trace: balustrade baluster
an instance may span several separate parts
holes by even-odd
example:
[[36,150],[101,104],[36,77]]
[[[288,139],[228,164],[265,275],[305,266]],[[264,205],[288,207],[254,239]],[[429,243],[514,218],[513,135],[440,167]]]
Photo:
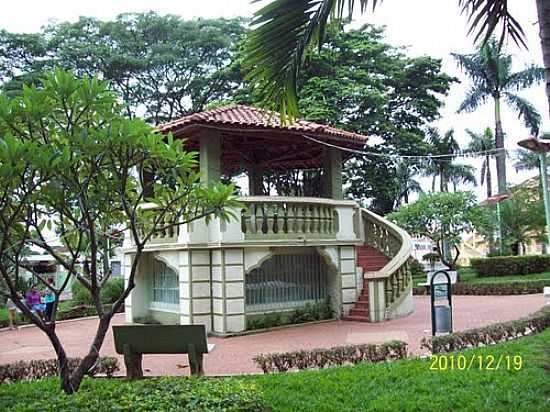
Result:
[[254,203],[253,206],[254,206],[255,228],[255,233],[258,234],[264,233],[264,209],[263,204],[259,203]]
[[310,227],[309,225],[310,221],[309,206],[307,205],[303,205],[302,208],[303,218],[304,222],[303,227],[303,233],[305,234],[309,233]]
[[275,224],[276,209],[275,211],[276,204],[274,205],[266,205],[265,210],[264,208],[267,219],[267,234],[274,234]]
[[295,233],[296,231],[296,222],[295,205],[291,203],[287,203],[287,209],[286,207],[287,212],[286,217],[287,229],[286,233],[291,234]]
[[312,233],[320,233],[320,219],[319,208],[316,204],[311,206],[312,214],[312,223],[311,228],[312,226]]

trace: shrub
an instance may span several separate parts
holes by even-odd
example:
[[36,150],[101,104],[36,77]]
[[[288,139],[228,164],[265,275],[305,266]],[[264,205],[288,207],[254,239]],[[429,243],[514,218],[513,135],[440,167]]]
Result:
[[[102,303],[107,304],[113,303],[122,293],[124,289],[124,283],[122,278],[113,278],[108,280],[101,290],[100,297]],[[72,300],[77,305],[93,305],[91,294],[79,281],[75,280],[72,284],[71,288],[72,292]]]
[[379,362],[398,359],[402,359],[407,357],[407,343],[400,341],[392,341],[381,345],[369,344],[340,346],[324,349],[303,350],[283,353],[261,354],[253,358],[254,362],[261,368],[264,373],[279,372],[285,372],[294,369],[302,370],[306,369],[317,368],[321,369],[328,366],[340,366],[346,364],[356,364],[362,362]]
[[518,338],[529,334],[541,332],[547,328],[550,328],[550,308],[545,308],[534,314],[525,318],[513,321],[495,324],[479,328],[458,332],[443,336],[437,336],[429,338],[423,338],[421,342],[421,347],[427,349],[432,353],[436,353],[460,351],[470,348],[494,344],[508,340]]
[[413,278],[418,277],[422,277],[426,276],[426,273],[424,267],[417,259],[413,258],[410,260],[409,267],[411,275]]
[[13,387],[0,389],[0,410],[25,412],[40,411],[71,411],[88,412],[111,411],[133,411],[146,412],[169,411],[210,412],[258,412],[268,410],[263,395],[254,383],[232,378],[218,379],[173,377],[165,377],[129,382],[117,379],[86,379],[77,393],[70,395],[63,394],[59,389],[57,380],[51,379],[24,385],[10,385]]
[[105,304],[110,304],[115,302],[122,294],[124,290],[124,280],[121,278],[110,278],[104,286],[101,291],[101,302]]
[[526,256],[509,256],[499,257],[477,258],[471,259],[471,265],[479,276],[503,276],[520,275],[544,272],[550,270],[550,255],[530,255]]
[[[47,360],[42,360],[20,361],[4,365],[0,365],[0,384],[5,383],[9,383],[21,381],[30,381],[58,375],[58,363],[57,359],[49,359]],[[115,372],[119,371],[118,359],[113,357],[100,357],[95,367],[88,372],[89,377],[98,374],[103,374],[111,378]],[[78,365],[81,359],[77,358],[68,358],[69,369],[74,370]]]
[[253,330],[262,329],[291,324],[297,324],[320,320],[332,319],[334,313],[332,307],[330,297],[326,297],[323,301],[314,303],[309,303],[290,312],[285,316],[279,312],[269,313],[260,316],[247,319],[247,330]]
[[89,305],[93,304],[91,295],[88,289],[84,286],[77,280],[73,280],[71,287],[72,296],[72,300],[75,305]]
[[[504,282],[500,283],[478,283],[457,283],[451,287],[453,295],[516,295],[542,293],[545,286],[550,286],[550,279],[546,280],[541,280]],[[428,290],[424,287],[416,287],[412,290],[414,295],[425,295],[429,294]]]

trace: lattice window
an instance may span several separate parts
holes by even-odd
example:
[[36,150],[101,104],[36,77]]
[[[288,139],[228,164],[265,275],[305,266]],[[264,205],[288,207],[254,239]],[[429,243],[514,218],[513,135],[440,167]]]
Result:
[[179,306],[179,280],[176,272],[159,260],[154,259],[152,260],[151,289],[151,307],[154,309],[164,309],[177,310]]
[[315,253],[300,255],[276,255],[262,264],[260,268],[254,269],[245,277],[246,303],[246,312],[256,312],[289,309],[302,306],[306,303],[318,302],[326,298],[328,294],[327,279],[327,269],[321,257]]

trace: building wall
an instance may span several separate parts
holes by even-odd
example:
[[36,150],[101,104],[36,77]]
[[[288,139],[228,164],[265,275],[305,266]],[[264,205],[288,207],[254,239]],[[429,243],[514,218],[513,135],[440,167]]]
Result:
[[[136,286],[126,301],[126,322],[135,322],[149,316],[162,323],[181,324],[204,324],[208,332],[220,335],[232,334],[246,330],[245,296],[246,275],[259,266],[277,252],[277,247],[252,247],[248,248],[220,248],[149,252],[142,257],[135,279]],[[325,246],[315,248],[323,257],[329,268],[329,291],[337,318],[347,314],[360,293],[362,282],[361,274],[357,271],[354,246]],[[150,298],[149,283],[146,277],[153,258],[160,260],[178,273],[180,298],[178,309],[173,311],[163,310],[154,310],[149,307]],[[127,254],[124,258],[123,270],[126,281],[132,264],[132,255]]]

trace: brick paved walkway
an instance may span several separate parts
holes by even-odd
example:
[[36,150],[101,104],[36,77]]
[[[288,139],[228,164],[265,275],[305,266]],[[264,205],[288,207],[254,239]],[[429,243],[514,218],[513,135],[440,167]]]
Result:
[[[251,361],[255,354],[327,347],[345,344],[375,343],[396,339],[407,341],[411,352],[415,354],[421,354],[419,346],[421,338],[430,334],[429,296],[414,296],[415,312],[404,318],[376,324],[344,321],[336,321],[322,324],[292,327],[264,333],[228,338],[210,338],[209,342],[217,344],[215,350],[205,358],[205,372],[210,375],[235,374],[260,372]],[[508,296],[455,296],[454,301],[454,322],[455,330],[468,329],[501,321],[513,320],[529,314],[541,308],[544,303],[542,294],[538,295]],[[16,331],[0,331],[0,364],[21,360],[53,358],[55,355],[45,335],[35,327],[26,327]],[[93,335],[96,319],[80,320],[58,324],[58,333],[70,356],[84,356]],[[145,355],[144,360],[144,368],[147,375],[186,375],[189,371],[186,355]],[[102,355],[114,355],[119,357],[123,366],[122,358],[115,354],[112,334],[109,332],[101,351]],[[113,324],[120,324],[124,322],[123,313],[115,316]]]

